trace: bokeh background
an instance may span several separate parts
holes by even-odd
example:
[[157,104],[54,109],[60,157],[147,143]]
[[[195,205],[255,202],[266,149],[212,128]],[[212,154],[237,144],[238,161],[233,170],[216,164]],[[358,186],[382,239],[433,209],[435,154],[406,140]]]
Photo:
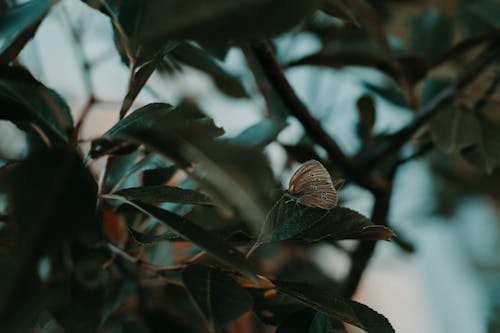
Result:
[[[498,172],[487,177],[464,165],[459,157],[446,155],[435,149],[428,154],[401,167],[396,177],[389,218],[391,226],[415,249],[410,253],[393,242],[380,242],[375,255],[364,275],[355,298],[387,316],[398,333],[473,333],[500,332],[500,250],[499,181]],[[129,72],[113,45],[113,33],[107,19],[78,0],[64,0],[54,7],[39,29],[35,37],[22,52],[19,61],[28,68],[35,77],[60,93],[71,107],[73,114],[77,118],[91,92],[99,99],[93,107],[83,130],[83,138],[90,140],[105,132],[118,118],[118,112],[128,84]],[[184,99],[195,100],[231,137],[265,117],[266,106],[256,87],[253,77],[240,50],[233,47],[226,56],[223,64],[227,71],[240,78],[250,94],[250,98],[233,98],[221,93],[210,76],[189,66],[174,72],[154,73],[137,99],[133,108],[155,101],[164,101],[174,105]],[[302,66],[288,69],[286,74],[298,94],[325,128],[348,154],[355,154],[361,146],[355,131],[357,121],[356,100],[368,91],[366,82],[376,84],[385,80],[381,74],[373,70],[356,67],[337,69]],[[321,50],[322,43],[317,35],[297,30],[276,38],[275,44],[279,61],[286,63]],[[375,131],[381,133],[395,131],[412,118],[411,111],[374,94],[377,112]],[[401,5],[401,18],[394,20],[388,31],[394,39],[405,40],[397,34],[409,23],[404,18],[413,17],[429,6],[451,15],[460,4],[455,1],[412,1],[415,5]],[[349,259],[336,248],[328,245],[318,245],[314,250],[315,261],[323,272],[334,277],[342,277],[349,269]],[[8,122],[0,121],[0,156],[10,159],[22,158],[25,148],[23,133]],[[343,204],[369,216],[373,202],[371,194],[353,185],[348,185],[339,193]],[[286,187],[290,175],[286,162],[286,153],[280,145],[273,143],[266,148],[273,170]],[[296,119],[288,119],[288,125],[278,138],[281,143],[292,144],[298,142],[304,133]],[[82,58],[91,63],[90,69],[82,68]],[[77,41],[68,26],[77,33]]]

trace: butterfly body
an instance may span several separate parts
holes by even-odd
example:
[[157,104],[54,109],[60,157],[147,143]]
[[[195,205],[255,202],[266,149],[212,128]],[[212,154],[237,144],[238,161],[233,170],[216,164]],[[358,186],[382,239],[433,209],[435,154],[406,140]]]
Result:
[[313,160],[309,160],[301,165],[292,176],[289,183],[288,195],[289,195],[300,203],[308,206],[320,208],[328,210],[336,206],[338,198],[337,193],[333,185],[331,177],[327,170],[319,161]]

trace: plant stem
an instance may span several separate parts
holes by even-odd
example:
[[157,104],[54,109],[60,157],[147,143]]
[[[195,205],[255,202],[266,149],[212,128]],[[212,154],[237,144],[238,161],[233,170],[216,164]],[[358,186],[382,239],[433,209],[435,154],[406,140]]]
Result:
[[251,49],[255,57],[262,68],[270,83],[289,110],[290,114],[299,120],[307,133],[314,141],[326,150],[332,163],[340,168],[345,175],[360,185],[374,192],[380,190],[380,184],[374,181],[370,174],[360,168],[357,162],[348,158],[335,141],[322,127],[319,121],[314,118],[308,109],[296,94],[294,90],[288,81],[281,66],[277,61],[268,43],[260,43],[251,45]]

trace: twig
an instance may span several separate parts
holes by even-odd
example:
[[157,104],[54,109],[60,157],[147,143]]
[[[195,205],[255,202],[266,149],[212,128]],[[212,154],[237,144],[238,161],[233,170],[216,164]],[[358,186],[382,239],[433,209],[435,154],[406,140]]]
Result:
[[[342,287],[341,293],[346,297],[351,297],[353,296],[358,286],[362,276],[374,252],[377,241],[362,241],[359,245],[352,253],[351,258],[351,267]],[[391,195],[392,193],[392,181],[391,186],[387,192],[378,194],[375,199],[375,203],[372,214],[371,219],[374,224],[381,225],[387,225],[387,220]]]
[[375,183],[369,174],[362,170],[356,162],[351,160],[346,156],[338,145],[326,131],[322,127],[320,123],[313,117],[308,109],[296,94],[294,90],[286,78],[282,68],[276,59],[270,47],[267,43],[250,45],[254,55],[274,89],[288,108],[290,113],[299,120],[307,133],[314,141],[326,150],[333,164],[339,167],[346,176],[362,186],[374,192],[380,190],[380,185]]
[[466,86],[492,62],[500,56],[500,40],[496,40],[487,49],[478,56],[474,62],[463,71],[456,80],[451,83],[433,98],[419,108],[413,120],[397,132],[389,137],[388,139],[372,149],[368,155],[364,157],[364,164],[372,168],[386,156],[391,153],[397,150],[406,143],[406,142],[421,126],[425,124],[448,103]]

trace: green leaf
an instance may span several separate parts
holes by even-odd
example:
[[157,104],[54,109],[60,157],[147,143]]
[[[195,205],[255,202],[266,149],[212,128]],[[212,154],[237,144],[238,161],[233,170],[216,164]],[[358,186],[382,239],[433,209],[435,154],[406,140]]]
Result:
[[286,125],[285,123],[280,120],[273,118],[265,119],[261,121],[256,124],[249,127],[243,131],[238,135],[230,140],[231,143],[238,145],[246,146],[251,147],[264,147],[276,140],[276,138],[281,131]]
[[203,49],[188,42],[180,42],[166,57],[174,59],[206,73],[213,79],[216,86],[224,93],[232,97],[239,98],[248,97],[248,94],[239,78],[227,72],[219,62],[207,52]]
[[328,211],[327,215],[315,224],[309,229],[296,236],[296,238],[302,240],[310,242],[315,242],[323,239],[336,240],[349,239],[372,240],[387,240],[397,235],[388,227],[373,224],[369,219],[355,211],[345,207],[335,207]]
[[389,322],[385,317],[363,304],[336,296],[310,286],[306,284],[280,281],[272,280],[279,292],[295,299],[301,303],[316,310],[334,318],[360,328],[369,333],[396,333]]
[[24,46],[34,35],[40,23],[48,12],[53,3],[53,0],[38,0],[28,2],[14,6],[0,12],[0,64],[8,64],[11,60],[17,56]]
[[[42,297],[50,295],[46,287],[42,285],[36,269],[39,260],[53,250],[60,250],[63,245],[69,246],[83,237],[96,238],[100,231],[95,214],[96,195],[97,187],[93,178],[76,153],[65,148],[34,152],[27,160],[8,165],[0,170],[0,194],[6,195],[8,224],[14,232],[12,243],[5,245],[0,258],[2,273],[0,281],[0,316],[2,323],[21,324],[29,319],[29,313],[38,309],[49,300]],[[9,330],[5,324],[2,329]]]
[[299,203],[295,200],[290,198],[288,194],[284,194],[276,203],[268,214],[260,235],[259,236],[258,243],[275,242],[291,239],[295,237],[305,230],[307,230],[327,216],[328,211],[323,209],[306,206]]
[[136,231],[132,229],[129,229],[129,232],[133,239],[138,243],[144,245],[153,244],[157,242],[164,241],[169,241],[177,239],[179,239],[179,237],[176,233],[168,231],[162,234],[158,235],[153,235],[140,232]]
[[253,300],[249,293],[244,289],[229,276],[215,268],[197,264],[187,267],[182,273],[183,283],[201,311],[208,321],[211,331],[215,331],[219,329],[224,325],[251,310],[253,306]]
[[129,84],[127,93],[122,103],[120,110],[120,115],[123,117],[127,112],[133,104],[137,96],[140,92],[144,86],[159,64],[159,59],[154,59],[139,67],[134,73],[131,78]]
[[394,83],[388,83],[383,86],[377,86],[367,82],[363,84],[367,90],[374,93],[379,96],[395,105],[407,108],[408,104],[402,91],[400,87]]
[[357,126],[356,130],[359,138],[361,139],[363,143],[369,142],[373,134],[373,128],[375,124],[376,114],[375,107],[373,99],[370,95],[365,94],[358,99],[357,103],[358,117],[359,117]]
[[431,63],[435,62],[450,48],[453,37],[453,24],[450,18],[443,15],[435,8],[431,8],[426,10],[416,18],[413,23],[410,35],[412,50],[415,52],[421,53],[427,56]]
[[477,144],[464,149],[461,152],[462,157],[468,162],[477,168],[489,174],[491,174],[500,164],[500,124],[499,124],[482,113],[478,112],[475,114],[480,128],[479,135],[479,141]]
[[196,141],[215,137],[223,134],[223,130],[215,126],[212,120],[206,117],[195,107],[191,105],[184,104],[176,108],[168,104],[160,103],[152,103],[138,109],[117,123],[110,129],[99,139],[93,141],[89,154],[94,158],[111,153],[117,153],[125,147],[129,150],[131,146],[133,147],[139,144],[145,144],[158,150],[167,151],[181,139]]
[[483,21],[492,26],[497,28],[500,27],[500,23],[498,19],[500,16],[500,3],[496,0],[482,0],[478,1],[467,3],[467,9],[469,10]]
[[264,221],[270,202],[271,190],[276,187],[273,174],[263,153],[259,150],[235,145],[227,142],[219,142],[213,141],[194,144],[186,142],[180,146],[178,154],[183,158],[194,163],[196,167],[190,175],[211,198],[225,216],[230,217],[238,213],[248,224],[251,229],[255,231],[259,229]]
[[178,170],[178,167],[174,165],[171,166],[158,168],[144,170],[142,178],[143,178],[143,182],[145,186],[164,184],[170,180]]
[[147,203],[153,203],[168,202],[184,204],[205,205],[212,205],[210,199],[204,194],[197,191],[163,185],[138,187],[130,188],[126,188],[110,194],[102,195],[103,197],[112,199],[116,198],[120,198],[131,201],[139,201]]
[[315,311],[309,308],[307,308],[289,316],[285,321],[281,323],[275,333],[304,333],[302,332],[311,333],[347,333],[342,323],[320,312]]
[[360,214],[350,209],[343,207],[335,207],[330,210],[325,210],[302,205],[295,200],[289,198],[286,193],[275,205],[267,216],[266,223],[259,238],[258,242],[262,243],[289,240],[300,240],[308,242],[316,242],[325,239],[333,240],[350,239],[365,239],[378,240],[382,239],[386,240],[395,236],[394,232],[385,226],[375,225],[367,218]]
[[63,99],[53,90],[48,88],[32,77],[30,73],[23,69],[19,68],[0,66],[0,119],[10,120],[20,127],[26,129],[28,124],[32,123],[39,127],[50,140],[58,142],[66,141],[73,127],[71,114],[69,108]]
[[454,153],[478,143],[480,140],[481,130],[480,125],[473,111],[462,107],[456,107],[450,106],[440,111],[430,122],[430,126],[429,127],[432,140],[438,147],[448,153]]
[[239,252],[228,245],[222,239],[187,220],[173,213],[151,205],[138,202],[124,201],[140,211],[164,223],[180,236],[190,241],[213,256],[223,264],[236,269],[252,280],[255,280],[256,273],[249,261]]
[[[191,39],[204,41],[255,40],[281,33],[298,23],[315,8],[317,1],[313,0],[303,0],[292,3],[284,0],[238,0],[229,2],[222,0],[199,0],[186,2],[177,0],[166,1],[160,0],[145,2],[135,16],[135,22],[148,22],[143,27],[139,26],[136,36],[138,40],[159,44],[170,40]],[[260,22],[257,26],[254,22]]]

